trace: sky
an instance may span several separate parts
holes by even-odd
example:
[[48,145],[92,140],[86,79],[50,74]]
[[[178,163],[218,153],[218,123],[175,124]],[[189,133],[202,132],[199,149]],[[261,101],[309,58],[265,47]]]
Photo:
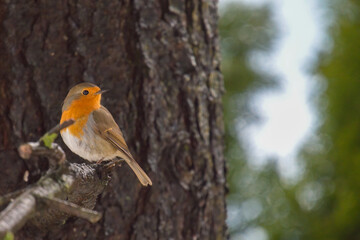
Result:
[[[306,140],[315,130],[317,121],[316,114],[310,103],[310,95],[314,89],[313,75],[308,71],[325,39],[325,31],[326,27],[323,18],[324,13],[321,9],[319,0],[237,0],[252,5],[271,3],[275,22],[279,29],[279,35],[271,55],[257,55],[256,62],[266,70],[275,74],[280,84],[280,88],[275,90],[260,93],[253,98],[252,104],[262,118],[261,122],[249,126],[238,135],[245,138],[248,144],[250,164],[256,167],[262,166],[270,159],[278,159],[280,173],[283,178],[288,181],[297,179],[301,174],[302,169],[301,162],[296,159],[296,155]],[[224,4],[235,1],[222,0],[219,4]]]

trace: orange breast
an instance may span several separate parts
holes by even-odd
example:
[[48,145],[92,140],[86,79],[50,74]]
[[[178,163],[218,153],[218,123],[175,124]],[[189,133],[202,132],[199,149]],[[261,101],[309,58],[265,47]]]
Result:
[[[80,118],[77,119],[70,116],[74,116],[68,111],[64,111],[64,114],[63,112],[62,117],[60,123],[70,119],[74,119],[75,120],[74,124],[73,124],[67,128],[71,134],[79,138],[80,137],[83,135],[83,129],[88,120],[88,116],[84,116]],[[61,132],[65,130],[66,129],[62,129]]]
[[[100,108],[100,96],[94,96],[96,97],[90,99],[88,98],[85,99],[83,98],[78,99],[73,101],[69,107],[64,111],[63,112],[61,118],[60,123],[62,123],[67,120],[72,119],[76,122],[67,128],[71,134],[79,138],[84,134],[83,129],[85,126],[92,111],[96,110],[96,109]],[[65,130],[66,129],[62,129],[61,132]]]

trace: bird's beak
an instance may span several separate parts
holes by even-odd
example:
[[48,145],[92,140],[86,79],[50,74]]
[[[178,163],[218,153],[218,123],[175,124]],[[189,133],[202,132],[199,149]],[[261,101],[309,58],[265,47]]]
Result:
[[95,93],[97,95],[102,94],[108,91],[109,90],[101,90]]

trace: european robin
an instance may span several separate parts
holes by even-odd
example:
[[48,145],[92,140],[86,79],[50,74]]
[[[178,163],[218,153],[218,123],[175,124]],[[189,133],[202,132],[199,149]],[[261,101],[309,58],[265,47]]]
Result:
[[101,98],[103,91],[97,86],[91,83],[81,83],[71,88],[64,101],[62,109],[61,123],[72,118],[75,122],[70,126],[61,130],[62,139],[72,152],[89,161],[94,162],[113,159],[119,157],[127,162],[143,186],[152,185],[152,181],[134,159],[129,150],[122,133],[111,114],[105,107],[101,105]]

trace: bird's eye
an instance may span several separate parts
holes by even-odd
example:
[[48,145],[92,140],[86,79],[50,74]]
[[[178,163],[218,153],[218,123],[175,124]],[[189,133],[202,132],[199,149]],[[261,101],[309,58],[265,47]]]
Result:
[[85,90],[81,93],[84,95],[88,95],[89,93],[89,91],[87,90]]

